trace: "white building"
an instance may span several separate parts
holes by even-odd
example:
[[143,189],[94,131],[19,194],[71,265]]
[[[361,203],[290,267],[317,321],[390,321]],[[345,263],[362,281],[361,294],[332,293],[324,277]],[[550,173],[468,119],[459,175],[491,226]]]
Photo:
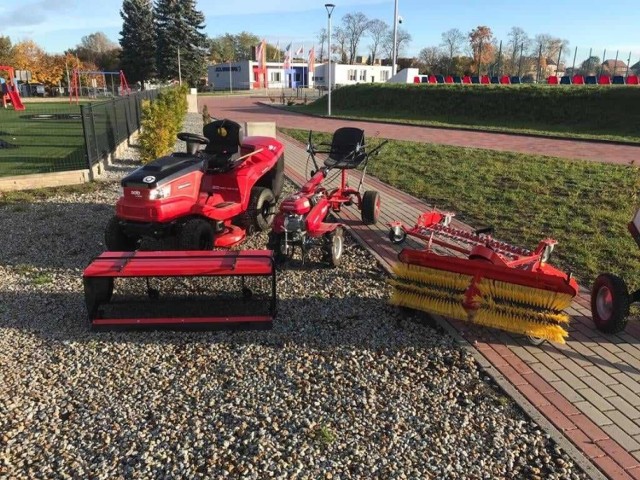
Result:
[[[265,88],[291,88],[306,87],[310,88],[319,87],[324,88],[328,87],[327,64],[315,64],[315,73],[310,73],[307,63],[292,63],[290,68],[285,70],[282,62],[267,62],[265,72],[261,71],[258,62],[247,60],[213,65],[208,67],[208,85],[215,90],[245,90]],[[332,63],[332,86],[350,85],[361,83],[385,83],[391,78],[391,66],[356,64],[358,65],[349,65]]]
[[[353,65],[331,63],[331,69],[332,73],[331,82],[333,86],[354,85],[360,83],[385,83],[390,79],[392,70],[391,66],[357,64]],[[315,66],[314,83],[315,87],[328,87],[328,64],[320,64]]]

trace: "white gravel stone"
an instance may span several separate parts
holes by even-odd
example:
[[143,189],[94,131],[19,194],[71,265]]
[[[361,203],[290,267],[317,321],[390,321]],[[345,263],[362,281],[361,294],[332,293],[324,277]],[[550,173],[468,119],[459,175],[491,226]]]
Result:
[[[0,205],[0,432],[0,478],[316,478],[450,478],[586,478],[570,459],[481,372],[472,357],[420,315],[408,315],[386,304],[389,292],[383,272],[371,256],[348,238],[343,266],[333,271],[317,263],[295,264],[278,274],[279,315],[271,331],[186,332],[182,331],[96,332],[90,331],[84,304],[81,275],[85,266],[104,249],[103,229],[114,210],[120,176],[136,166],[137,152],[133,147],[109,170],[94,193],[54,195],[42,201]],[[266,233],[251,237],[242,248],[265,248]],[[200,132],[201,117],[190,114],[185,130]]]

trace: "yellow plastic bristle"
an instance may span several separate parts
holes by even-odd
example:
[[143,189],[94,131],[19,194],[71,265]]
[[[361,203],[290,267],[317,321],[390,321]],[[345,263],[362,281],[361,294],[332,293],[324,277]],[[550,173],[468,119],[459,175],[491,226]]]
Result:
[[534,310],[518,305],[513,305],[496,302],[490,298],[477,296],[473,299],[483,310],[494,311],[519,317],[528,319],[535,322],[544,323],[554,323],[561,324],[569,323],[570,318],[566,313],[549,310],[538,309]]
[[409,280],[414,282],[431,286],[460,291],[464,291],[468,286],[473,277],[453,272],[429,268],[416,265],[399,262],[394,269],[394,274],[401,279]]
[[387,283],[399,290],[405,291],[422,295],[430,296],[435,298],[452,299],[461,303],[463,300],[463,293],[452,290],[448,290],[443,288],[435,288],[415,283],[410,283],[400,280],[388,279]]
[[472,319],[472,322],[481,325],[501,329],[509,332],[543,338],[549,341],[560,343],[565,343],[565,339],[568,335],[567,331],[557,324],[545,324],[530,320],[516,315],[483,309],[479,309]]
[[468,315],[460,303],[450,299],[436,298],[428,296],[395,289],[389,302],[393,305],[411,308],[433,314],[440,315],[461,320],[467,320]]
[[553,291],[519,285],[483,278],[478,284],[478,288],[484,297],[490,297],[494,299],[500,299],[543,309],[557,311],[561,311],[570,306],[573,298],[572,295]]

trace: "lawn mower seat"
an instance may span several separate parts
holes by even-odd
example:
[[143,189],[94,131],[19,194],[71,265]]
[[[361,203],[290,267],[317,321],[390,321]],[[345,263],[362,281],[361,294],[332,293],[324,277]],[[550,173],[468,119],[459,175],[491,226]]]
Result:
[[210,140],[203,151],[205,158],[205,171],[212,173],[218,173],[229,170],[236,166],[236,159],[240,157],[239,151],[243,136],[243,131],[241,126],[237,123],[227,119],[222,119],[209,123],[203,127],[203,135]]
[[330,168],[347,169],[357,168],[360,163],[366,159],[364,130],[351,127],[343,127],[336,130],[333,135],[330,151],[327,159],[325,160],[324,165]]

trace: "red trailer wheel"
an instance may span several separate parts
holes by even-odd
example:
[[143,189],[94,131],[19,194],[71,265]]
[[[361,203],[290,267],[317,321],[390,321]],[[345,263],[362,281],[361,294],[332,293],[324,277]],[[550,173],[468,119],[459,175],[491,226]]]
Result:
[[628,319],[630,299],[627,287],[623,279],[613,274],[606,273],[598,276],[593,286],[591,296],[591,308],[593,321],[598,329],[606,333],[618,333],[625,329]]

